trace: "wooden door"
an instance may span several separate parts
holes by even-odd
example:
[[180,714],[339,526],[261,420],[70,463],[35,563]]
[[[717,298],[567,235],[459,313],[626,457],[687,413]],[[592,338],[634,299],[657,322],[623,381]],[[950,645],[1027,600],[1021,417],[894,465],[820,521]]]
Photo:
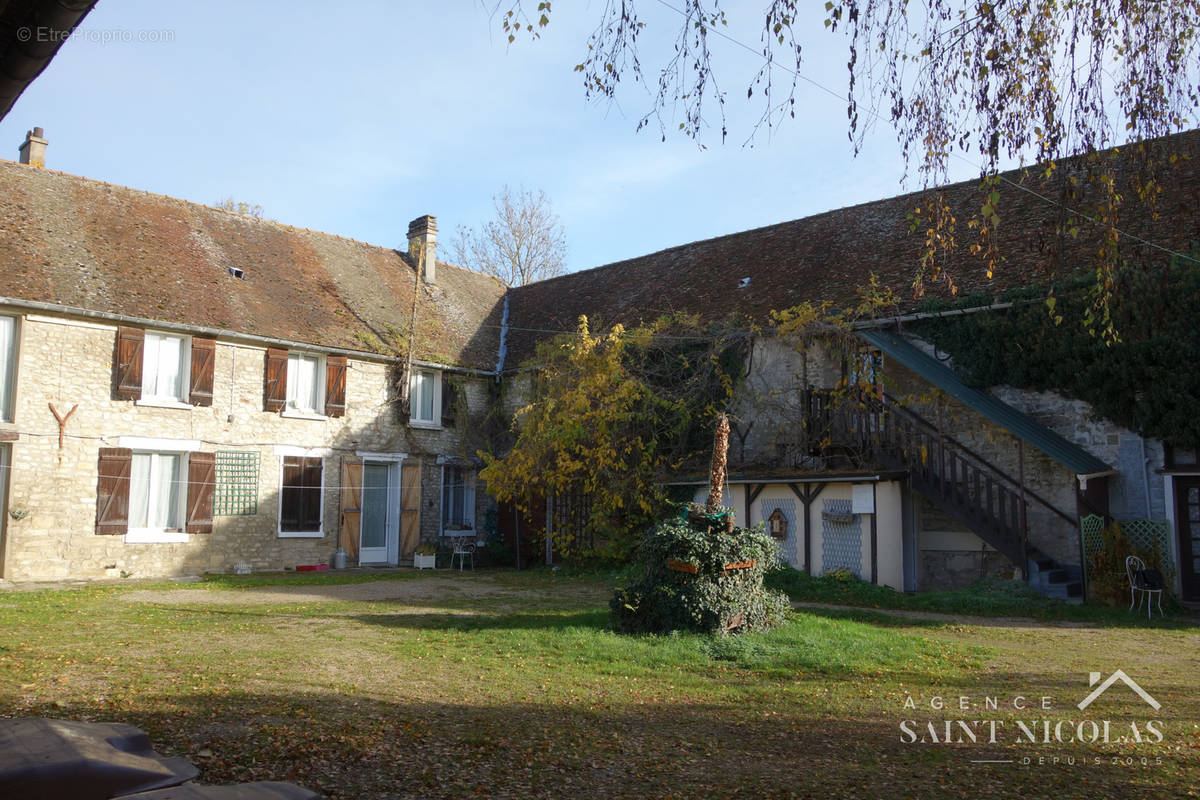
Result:
[[1200,477],[1176,477],[1174,481],[1176,504],[1176,528],[1179,539],[1179,566],[1184,600],[1200,600]]
[[421,475],[421,466],[419,462],[412,463],[404,461],[401,473],[401,501],[400,546],[399,558],[404,559],[411,559],[419,543],[420,535]]
[[341,507],[339,538],[339,546],[345,550],[348,562],[357,562],[359,558],[359,537],[360,533],[362,470],[363,463],[361,458],[344,457],[342,461],[340,501]]

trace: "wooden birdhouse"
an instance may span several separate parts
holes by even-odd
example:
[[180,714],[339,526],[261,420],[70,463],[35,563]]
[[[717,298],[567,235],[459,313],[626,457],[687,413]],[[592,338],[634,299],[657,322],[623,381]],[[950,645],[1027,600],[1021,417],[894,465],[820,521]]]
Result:
[[768,521],[768,528],[771,536],[778,540],[787,540],[787,535],[788,521],[781,509],[777,508],[770,514]]

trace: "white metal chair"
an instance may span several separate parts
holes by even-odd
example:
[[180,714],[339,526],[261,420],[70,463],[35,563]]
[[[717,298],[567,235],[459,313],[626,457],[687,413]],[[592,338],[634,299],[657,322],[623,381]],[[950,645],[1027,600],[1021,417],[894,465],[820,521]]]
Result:
[[469,536],[459,536],[453,538],[453,549],[450,563],[450,567],[453,568],[456,557],[458,560],[460,571],[464,569],[466,558],[470,558],[472,572],[474,569],[474,556],[476,548],[476,542],[473,533]]
[[1135,603],[1140,610],[1141,601],[1145,599],[1148,619],[1152,616],[1151,602],[1156,594],[1160,616],[1164,616],[1162,605],[1163,586],[1159,585],[1155,586],[1147,582],[1145,574],[1145,564],[1139,557],[1131,555],[1126,558],[1126,567],[1131,593],[1131,602],[1130,611],[1134,609]]

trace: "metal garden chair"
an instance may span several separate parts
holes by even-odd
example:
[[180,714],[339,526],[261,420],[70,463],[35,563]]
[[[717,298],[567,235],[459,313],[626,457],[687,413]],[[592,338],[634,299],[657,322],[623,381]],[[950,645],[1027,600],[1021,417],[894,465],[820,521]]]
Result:
[[[1164,616],[1162,605],[1162,599],[1163,587],[1160,580],[1148,580],[1148,573],[1144,562],[1139,557],[1131,555],[1127,557],[1125,562],[1131,593],[1131,602],[1130,611],[1134,609],[1135,603],[1140,610],[1141,601],[1145,599],[1148,619],[1152,616],[1151,602],[1156,594],[1160,616]],[[1150,570],[1155,576],[1160,574],[1155,570]]]

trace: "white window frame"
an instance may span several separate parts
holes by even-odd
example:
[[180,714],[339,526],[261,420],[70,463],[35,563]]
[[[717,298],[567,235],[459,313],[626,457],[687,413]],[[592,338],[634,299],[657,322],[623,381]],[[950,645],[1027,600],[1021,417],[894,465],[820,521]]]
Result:
[[13,422],[15,414],[16,378],[17,366],[17,356],[21,327],[18,317],[13,315],[3,314],[0,318],[0,324],[5,324],[11,326],[10,331],[11,337],[7,348],[0,352],[0,422]]
[[[277,538],[317,539],[324,537],[326,483],[328,466],[326,462],[330,452],[326,449],[317,448],[309,449],[297,447],[277,446],[275,451],[279,458],[278,475],[279,499],[277,513]],[[286,531],[282,530],[284,475],[284,460],[286,456],[301,458],[321,458],[320,510],[318,531]]]
[[180,490],[176,502],[175,512],[180,523],[178,527],[133,527],[132,522],[133,511],[132,502],[134,474],[130,478],[130,515],[131,523],[124,537],[125,543],[185,543],[190,540],[186,530],[189,464],[188,452],[179,450],[167,449],[139,449],[133,451],[133,456],[151,456],[150,484],[147,490],[147,503],[153,502],[156,486],[158,473],[155,467],[155,460],[163,456],[179,457],[179,478]]
[[[442,429],[441,414],[441,405],[443,378],[441,370],[421,367],[414,367],[410,380],[410,427],[418,428],[437,429]],[[427,418],[418,416],[421,403],[418,394],[418,375],[429,375],[432,379],[432,401],[431,416]]]
[[[440,527],[441,536],[468,536],[479,539],[480,532],[476,528],[475,507],[475,485],[477,478],[476,470],[467,466],[451,464],[442,464],[442,477]],[[463,516],[471,525],[470,530],[456,529],[449,529],[449,534],[446,527],[449,505],[446,497],[448,477],[448,471],[457,469],[463,473],[462,487],[463,499]]]
[[[143,339],[142,386],[141,396],[136,402],[140,405],[156,407],[193,408],[189,401],[190,393],[190,383],[191,337],[187,335],[146,330]],[[158,371],[158,361],[151,362],[151,340],[179,340],[179,395],[154,394],[147,388],[152,376],[157,377]]]
[[[325,413],[326,363],[324,354],[302,351],[288,351],[287,383],[284,408],[281,416],[305,419],[328,419]],[[314,408],[302,407],[295,404],[299,378],[299,364],[302,359],[314,361],[313,386],[313,396]]]

